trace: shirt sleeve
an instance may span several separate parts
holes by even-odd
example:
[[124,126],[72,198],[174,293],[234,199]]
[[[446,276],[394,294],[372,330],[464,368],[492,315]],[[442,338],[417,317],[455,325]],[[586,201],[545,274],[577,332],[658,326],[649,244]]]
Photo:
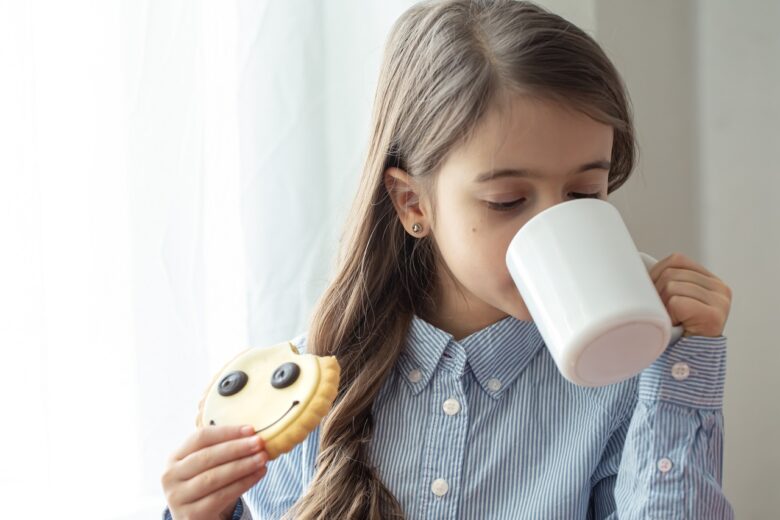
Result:
[[[238,502],[237,502],[232,515],[231,520],[253,520],[249,512],[248,508],[246,508],[242,498],[239,498]],[[168,507],[166,507],[163,516],[163,520],[173,520],[170,511]]]
[[626,520],[643,518],[708,519],[734,519],[733,510],[722,489],[723,433],[724,426],[722,408],[726,366],[726,337],[687,336],[675,342],[649,367],[639,375],[635,402],[609,440],[593,478],[588,519]]

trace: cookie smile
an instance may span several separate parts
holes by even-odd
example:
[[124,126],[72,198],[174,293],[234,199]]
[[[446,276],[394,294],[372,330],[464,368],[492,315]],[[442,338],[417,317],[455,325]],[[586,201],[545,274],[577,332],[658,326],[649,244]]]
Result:
[[300,403],[299,401],[295,400],[290,407],[283,415],[273,422],[262,429],[256,430],[255,434],[256,434],[269,428],[280,421],[288,414],[292,411],[292,409]]

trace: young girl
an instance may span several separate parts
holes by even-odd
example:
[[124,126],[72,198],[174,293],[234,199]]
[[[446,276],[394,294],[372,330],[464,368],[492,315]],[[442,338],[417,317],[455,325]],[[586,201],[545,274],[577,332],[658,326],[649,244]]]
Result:
[[292,340],[302,352],[337,356],[343,370],[340,391],[331,412],[303,443],[270,463],[253,435],[248,446],[238,427],[208,427],[195,432],[172,456],[162,480],[173,518],[295,518],[306,519],[453,518],[476,519],[732,518],[734,514],[721,488],[726,337],[722,336],[732,292],[718,277],[687,257],[673,253],[649,272],[674,324],[682,324],[686,332],[653,365],[634,378],[598,389],[575,386],[559,374],[503,262],[510,239],[531,217],[556,204],[583,196],[605,199],[627,180],[635,163],[634,132],[627,94],[617,71],[596,42],[575,25],[531,3],[511,0],[448,0],[416,4],[401,16],[390,33],[375,100],[373,133],[359,190],[346,230],[335,277],[317,305],[308,332]]

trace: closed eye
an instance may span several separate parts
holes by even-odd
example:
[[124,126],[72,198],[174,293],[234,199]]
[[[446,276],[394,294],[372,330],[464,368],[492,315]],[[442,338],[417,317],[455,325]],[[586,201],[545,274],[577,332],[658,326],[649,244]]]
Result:
[[485,201],[489,208],[500,211],[506,211],[512,209],[520,204],[527,199],[524,198],[513,201],[499,203],[497,202]]
[[599,192],[595,193],[578,193],[574,192],[570,194],[575,198],[597,198],[601,197]]
[[[528,199],[522,198],[513,201],[505,202],[499,202],[485,201],[489,208],[499,211],[507,211],[518,207]],[[593,198],[595,199],[600,198],[600,192],[592,193],[571,192],[570,194],[574,199],[589,198]]]

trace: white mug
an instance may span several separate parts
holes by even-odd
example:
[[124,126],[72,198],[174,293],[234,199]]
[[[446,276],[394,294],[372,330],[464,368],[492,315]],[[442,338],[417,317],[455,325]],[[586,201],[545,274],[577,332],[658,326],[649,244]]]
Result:
[[670,344],[682,337],[683,327],[674,327],[648,271],[658,261],[649,255],[638,251],[618,210],[609,202],[597,199],[578,199],[554,205],[531,218],[513,237],[506,254],[506,262],[510,273],[561,374],[575,384],[592,387],[612,384],[636,375],[655,361]]

